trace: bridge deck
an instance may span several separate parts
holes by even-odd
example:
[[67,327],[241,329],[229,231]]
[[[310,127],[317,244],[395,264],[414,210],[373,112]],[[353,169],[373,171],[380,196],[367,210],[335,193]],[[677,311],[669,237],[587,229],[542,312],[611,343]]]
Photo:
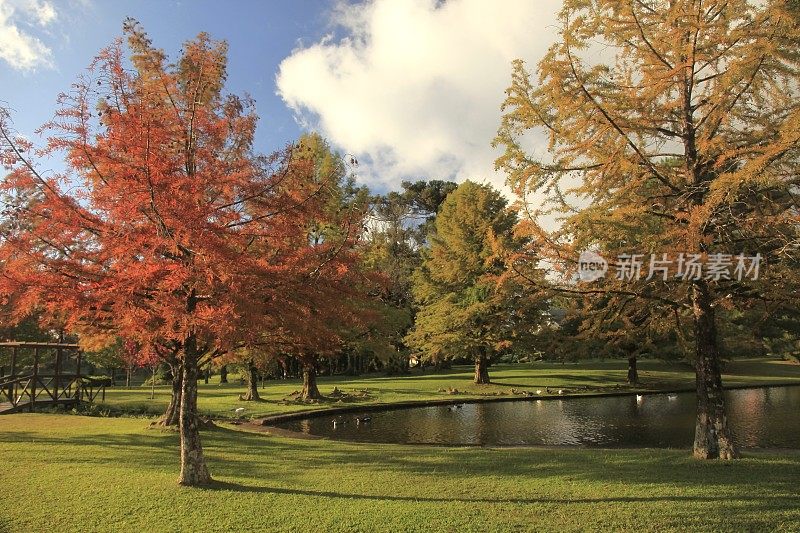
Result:
[[[55,401],[49,398],[42,400],[38,398],[34,404],[34,407],[61,405],[68,407],[74,406],[79,403],[79,400],[75,398],[61,398]],[[8,402],[0,403],[0,415],[29,411],[31,407],[29,401],[24,401],[17,404],[16,406]]]

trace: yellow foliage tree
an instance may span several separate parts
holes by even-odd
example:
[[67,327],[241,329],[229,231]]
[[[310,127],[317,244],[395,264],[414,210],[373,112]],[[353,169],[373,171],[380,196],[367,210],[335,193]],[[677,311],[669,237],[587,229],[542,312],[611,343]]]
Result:
[[[798,230],[798,141],[800,137],[800,99],[798,95],[798,25],[783,1],[769,1],[759,6],[745,0],[652,0],[629,2],[614,0],[565,0],[560,16],[560,37],[538,65],[538,80],[532,80],[522,61],[516,61],[495,145],[505,148],[496,165],[507,172],[509,185],[521,196],[527,217],[518,228],[533,238],[537,251],[561,265],[584,249],[617,250],[636,245],[636,252],[761,255],[768,266],[759,281],[687,276],[636,282],[632,290],[614,282],[587,287],[563,285],[567,290],[598,295],[628,295],[671,307],[692,321],[698,402],[694,455],[699,458],[734,458],[737,454],[727,425],[720,372],[716,308],[763,300],[793,306],[791,293],[774,291],[796,277]],[[549,148],[545,157],[531,156],[530,141],[535,134],[546,134]],[[560,218],[558,230],[550,231],[541,224],[543,214]],[[538,206],[533,198],[547,198]]]

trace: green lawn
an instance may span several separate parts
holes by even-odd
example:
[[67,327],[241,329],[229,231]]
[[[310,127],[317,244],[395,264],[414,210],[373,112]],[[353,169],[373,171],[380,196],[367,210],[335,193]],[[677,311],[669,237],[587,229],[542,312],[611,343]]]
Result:
[[0,531],[340,531],[463,531],[678,530],[682,531],[800,529],[800,498],[796,482],[800,477],[800,453],[750,455],[735,463],[695,462],[686,450],[630,450],[446,448],[351,444],[328,441],[286,439],[236,431],[227,427],[203,433],[206,454],[217,485],[208,489],[185,489],[177,487],[177,434],[147,428],[145,420],[33,414],[0,416]]
[[[310,409],[337,407],[352,404],[394,403],[402,401],[479,398],[496,395],[512,395],[512,389],[533,391],[548,387],[555,389],[564,388],[580,394],[629,389],[625,383],[626,361],[607,360],[568,364],[536,363],[495,366],[489,371],[494,384],[483,386],[472,385],[472,368],[464,366],[437,373],[414,373],[410,376],[392,377],[377,376],[355,377],[338,376],[318,378],[322,394],[328,394],[336,387],[355,396],[345,401],[327,401],[315,405],[283,400],[302,387],[300,380],[268,381],[260,391],[264,402],[240,402],[237,397],[246,390],[238,382],[220,386],[215,375],[209,385],[200,385],[199,409],[204,414],[220,417],[231,417],[235,408],[245,407],[247,417],[257,417]],[[751,359],[731,362],[726,367],[724,383],[728,386],[800,381],[800,365],[778,360]],[[637,390],[655,390],[694,387],[694,373],[687,365],[645,360],[639,364],[642,384]],[[116,410],[157,414],[164,410],[171,394],[169,387],[157,387],[155,399],[150,401],[150,387],[137,387],[127,390],[123,387],[109,388],[105,404]],[[464,393],[454,396],[447,391],[452,388]],[[357,397],[357,391],[367,391],[367,396]]]

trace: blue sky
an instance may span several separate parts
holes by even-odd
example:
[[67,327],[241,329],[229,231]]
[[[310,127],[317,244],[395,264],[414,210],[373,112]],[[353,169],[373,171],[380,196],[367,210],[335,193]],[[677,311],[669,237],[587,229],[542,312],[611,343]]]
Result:
[[325,1],[307,0],[296,2],[280,2],[249,0],[226,2],[206,0],[148,0],[137,2],[102,0],[83,2],[62,1],[52,3],[56,12],[55,20],[43,27],[15,9],[17,25],[51,50],[48,63],[40,63],[31,68],[16,68],[7,61],[0,61],[0,100],[6,101],[14,111],[15,125],[20,132],[29,134],[52,116],[58,93],[67,89],[98,51],[121,34],[122,22],[127,15],[138,19],[151,36],[155,45],[165,49],[174,58],[182,42],[203,30],[215,38],[228,40],[230,46],[228,91],[238,93],[249,92],[256,100],[261,119],[257,141],[260,149],[270,151],[297,137],[301,129],[275,90],[275,74],[279,64],[301,41],[316,41],[330,30],[328,14],[331,4]]
[[[510,62],[519,57],[535,65],[556,37],[556,18],[562,0],[261,0],[0,0],[0,100],[11,107],[18,132],[28,135],[53,115],[57,94],[67,89],[100,49],[121,35],[122,22],[128,15],[139,20],[157,45],[174,58],[182,43],[202,30],[229,43],[228,91],[253,95],[261,118],[256,147],[263,152],[278,149],[305,130],[318,130],[339,150],[359,158],[358,179],[379,191],[397,187],[403,179],[474,179],[501,187],[505,179],[492,168],[497,152],[490,146],[500,120],[500,108],[510,77]],[[534,151],[544,141],[532,139]]]

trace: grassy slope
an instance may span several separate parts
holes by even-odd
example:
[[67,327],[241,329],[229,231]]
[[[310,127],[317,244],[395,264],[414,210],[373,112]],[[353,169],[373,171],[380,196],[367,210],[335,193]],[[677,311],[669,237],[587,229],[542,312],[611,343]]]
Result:
[[560,530],[612,529],[619,530],[800,530],[800,498],[796,487],[800,474],[800,453],[752,455],[733,464],[694,462],[686,451],[630,450],[434,448],[387,445],[363,445],[275,438],[223,429],[203,433],[206,454],[218,485],[208,490],[177,488],[177,435],[147,428],[144,420],[32,414],[19,414],[0,418],[0,531],[38,531],[54,528],[60,531],[329,531],[348,530],[419,531]]
[[[329,394],[335,386],[345,392],[351,393],[355,390],[368,390],[370,395],[365,399],[357,399],[354,403],[389,403],[398,401],[484,397],[488,394],[510,394],[511,388],[534,391],[539,388],[570,388],[586,386],[592,391],[614,390],[615,385],[625,390],[626,361],[608,360],[566,364],[535,363],[494,367],[489,371],[494,384],[486,386],[471,385],[472,369],[467,367],[457,367],[450,371],[398,377],[319,377],[319,385],[323,394]],[[220,416],[231,416],[234,409],[245,406],[247,416],[256,417],[315,408],[338,407],[349,403],[325,402],[321,404],[283,403],[285,397],[301,388],[299,380],[269,381],[260,391],[265,402],[238,402],[238,395],[244,391],[244,386],[237,383],[223,385],[215,384],[219,377],[212,377],[212,384],[200,386],[199,409],[205,414]],[[772,382],[800,381],[800,365],[774,360],[739,360],[727,365],[724,380],[725,385],[766,384]],[[687,365],[643,360],[640,364],[641,389],[654,390],[694,386],[694,373]],[[105,403],[116,408],[142,411],[158,414],[164,410],[169,399],[170,391],[168,387],[157,387],[155,400],[149,400],[150,388],[136,387],[130,390],[118,387],[108,391]],[[467,394],[455,396],[439,390],[455,388]]]

